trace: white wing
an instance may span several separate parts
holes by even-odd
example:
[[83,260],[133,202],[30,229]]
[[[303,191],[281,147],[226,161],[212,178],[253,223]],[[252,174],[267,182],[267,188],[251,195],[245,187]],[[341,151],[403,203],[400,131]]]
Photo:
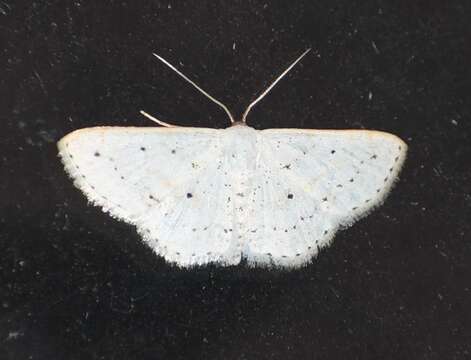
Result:
[[112,215],[136,226],[139,232],[151,247],[169,261],[184,266],[214,262],[226,264],[237,264],[241,256],[240,245],[232,238],[232,207],[226,202],[231,190],[223,185],[230,174],[227,168],[230,164],[224,157],[225,139],[220,130],[195,128],[159,128],[99,127],[75,131],[63,138],[58,145],[63,162],[75,185],[84,192],[90,201],[101,206]]
[[407,145],[396,136],[382,132],[349,130],[343,131],[287,129],[271,129],[262,131],[259,137],[259,154],[250,210],[247,228],[248,244],[245,251],[249,263],[258,264],[272,264],[282,266],[297,266],[306,262],[316,255],[320,248],[328,244],[340,226],[348,226],[382,202],[389,191],[400,170],[406,154]]

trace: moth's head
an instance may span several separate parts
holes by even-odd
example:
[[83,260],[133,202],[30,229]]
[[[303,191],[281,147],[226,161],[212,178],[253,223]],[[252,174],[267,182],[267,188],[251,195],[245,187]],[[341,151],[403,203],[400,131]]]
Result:
[[238,127],[240,126],[245,127],[249,127],[251,126],[247,125],[245,121],[235,121],[231,123],[232,124],[228,126],[231,127]]
[[236,136],[240,136],[244,137],[245,136],[249,136],[255,132],[256,132],[256,129],[255,129],[249,125],[240,121],[237,121],[228,127],[224,129],[224,132],[228,134],[236,134]]

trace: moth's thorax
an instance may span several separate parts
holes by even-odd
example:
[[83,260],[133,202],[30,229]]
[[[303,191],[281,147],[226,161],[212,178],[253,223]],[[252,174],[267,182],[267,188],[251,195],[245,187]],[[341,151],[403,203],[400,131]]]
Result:
[[237,171],[249,172],[253,170],[258,149],[258,133],[255,129],[244,124],[242,125],[236,124],[224,130],[224,138],[228,145],[228,149],[232,150],[230,155],[232,164],[231,168]]

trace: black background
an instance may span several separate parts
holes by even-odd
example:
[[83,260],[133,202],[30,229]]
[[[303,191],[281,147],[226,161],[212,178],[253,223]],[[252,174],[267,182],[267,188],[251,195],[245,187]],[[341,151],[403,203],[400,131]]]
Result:
[[[1,1],[0,6],[0,259],[0,359],[414,359],[463,359],[471,357],[471,169],[471,100],[470,1],[458,1],[134,1]],[[238,114],[263,88],[307,47],[314,49],[252,112],[248,120],[254,127],[345,128],[375,129],[396,133],[409,144],[409,153],[401,178],[384,206],[337,236],[335,242],[310,265],[291,272],[234,267],[179,270],[167,264],[142,243],[133,227],[117,222],[89,204],[68,179],[56,155],[55,142],[70,131],[95,125],[154,126],[137,112],[142,108],[163,120],[184,125],[225,128],[228,122],[223,112],[150,55],[157,51]]]

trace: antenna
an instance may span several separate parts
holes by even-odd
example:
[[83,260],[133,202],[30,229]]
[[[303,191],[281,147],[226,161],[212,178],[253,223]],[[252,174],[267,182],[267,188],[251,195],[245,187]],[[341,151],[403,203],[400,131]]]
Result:
[[265,97],[265,95],[284,77],[302,58],[312,49],[310,48],[309,48],[303,52],[282,74],[276,78],[274,82],[259,96],[251,103],[249,105],[245,111],[242,117],[242,118],[241,122],[246,123],[246,118],[248,114],[255,104],[256,104]]
[[173,70],[184,79],[192,85],[198,90],[212,101],[218,105],[225,111],[229,118],[231,123],[235,122],[233,117],[228,108],[224,104],[213,97],[186,76],[166,60],[160,56],[154,53],[152,54]]

